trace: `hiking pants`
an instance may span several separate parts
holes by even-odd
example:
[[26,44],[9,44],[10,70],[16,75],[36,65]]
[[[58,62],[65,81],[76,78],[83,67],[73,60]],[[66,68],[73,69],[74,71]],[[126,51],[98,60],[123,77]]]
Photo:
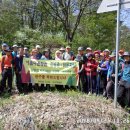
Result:
[[106,91],[108,100],[109,99],[113,99],[114,97],[114,82],[111,80],[107,82]]
[[87,74],[86,78],[87,84],[87,90],[88,92],[92,92],[92,93],[96,92],[96,76],[88,76]]
[[16,85],[19,92],[22,92],[22,88],[23,90],[22,85],[21,74],[18,72],[14,73],[16,74]]
[[4,69],[2,73],[1,87],[1,92],[3,92],[6,87],[6,81],[8,81],[8,92],[11,92],[12,88],[12,83],[13,77],[12,72],[12,68],[7,68],[9,69]]

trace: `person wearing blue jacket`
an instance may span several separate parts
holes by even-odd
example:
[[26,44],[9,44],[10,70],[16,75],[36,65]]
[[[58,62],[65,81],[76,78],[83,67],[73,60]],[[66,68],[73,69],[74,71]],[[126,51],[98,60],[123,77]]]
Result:
[[124,106],[125,108],[126,102],[129,107],[130,105],[130,54],[129,52],[125,52],[123,56],[124,58],[125,63],[122,65],[122,73],[120,73],[121,77],[119,84],[118,90],[117,97],[119,103],[123,108]]
[[109,66],[109,61],[105,60],[105,57],[103,53],[101,53],[100,56],[101,61],[100,62],[97,70],[100,75],[100,87],[103,88],[103,96],[106,97],[106,92],[107,78],[107,74]]
[[110,56],[111,61],[109,67],[107,75],[107,84],[106,88],[107,96],[108,99],[113,99],[114,97],[113,98],[114,94],[114,88],[115,74],[115,64],[116,54],[114,51]]
[[23,53],[24,55],[23,49],[20,49],[18,53],[19,53],[15,58],[15,62],[16,68],[15,66],[16,70],[15,68],[16,80],[16,85],[19,92],[20,93],[24,92],[23,91],[22,85],[21,74],[23,62]]

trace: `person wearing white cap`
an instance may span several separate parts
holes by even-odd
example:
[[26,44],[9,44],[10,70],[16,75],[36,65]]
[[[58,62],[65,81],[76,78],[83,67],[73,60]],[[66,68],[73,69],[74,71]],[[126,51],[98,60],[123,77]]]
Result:
[[61,47],[59,51],[63,54],[65,52],[65,48],[63,47]]
[[37,57],[36,55],[37,59],[41,59],[42,55],[41,51],[40,53],[41,47],[40,45],[36,45],[36,47],[35,47],[37,51]]
[[28,48],[26,47],[24,47],[24,56],[25,58],[29,58],[30,56],[28,50]]
[[92,49],[89,47],[87,47],[86,50],[86,56],[88,53],[92,53]]
[[106,49],[102,52],[104,52],[106,62],[107,61],[111,60],[110,59],[109,54],[110,56],[110,51],[107,49]]
[[66,46],[66,50],[63,54],[63,60],[74,60],[75,57],[72,51],[71,52],[71,47],[70,46]]
[[18,52],[18,47],[15,43],[12,47],[13,49],[12,55],[15,57],[17,56]]

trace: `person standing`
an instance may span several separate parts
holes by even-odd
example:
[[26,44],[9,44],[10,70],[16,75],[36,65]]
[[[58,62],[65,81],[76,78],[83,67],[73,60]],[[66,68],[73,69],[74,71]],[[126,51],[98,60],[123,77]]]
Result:
[[106,90],[107,80],[107,76],[109,65],[109,61],[105,59],[105,57],[104,53],[102,53],[100,54],[100,58],[101,62],[100,60],[97,70],[100,75],[100,88],[103,88],[103,96],[106,97]]
[[37,50],[36,49],[32,49],[30,58],[33,59],[38,60],[37,54]]
[[[50,53],[49,49],[45,49],[43,52],[43,54],[41,58],[41,60],[51,60],[50,57],[51,59],[50,54]],[[50,90],[50,84],[46,84],[46,89],[45,87],[46,90]],[[45,84],[41,84],[41,88],[44,89],[44,85]]]
[[96,82],[97,68],[96,62],[93,58],[93,54],[92,53],[88,53],[87,56],[87,61],[85,63],[85,71],[87,83],[87,92],[90,94],[92,94],[96,92]]
[[41,59],[42,55],[41,51],[40,53],[41,47],[40,45],[36,45],[36,48],[35,49],[37,50],[37,54],[36,57],[38,60]]
[[24,56],[25,58],[29,58],[30,56],[28,50],[28,48],[26,47],[24,47]]
[[110,57],[109,58],[110,52],[108,49],[105,49],[103,52],[105,57],[105,61],[109,61]]
[[21,93],[23,92],[23,88],[22,83],[21,74],[23,62],[23,55],[24,53],[22,48],[20,48],[18,54],[15,59],[15,64],[16,68],[15,66],[16,81],[16,86],[20,94]]
[[61,53],[62,54],[65,52],[65,48],[63,47],[62,46],[59,50]]
[[43,52],[43,56],[42,54],[41,60],[50,60],[50,56],[49,49],[45,49]]
[[12,88],[13,74],[12,72],[14,67],[15,61],[14,62],[14,57],[12,55],[12,50],[9,48],[5,50],[6,55],[2,56],[2,60],[1,65],[2,75],[1,86],[0,91],[1,93],[5,91],[4,90],[6,87],[6,81],[8,81],[8,84],[7,82],[8,86],[8,92],[11,93],[12,92]]
[[72,53],[71,48],[72,47],[68,46],[67,45],[66,50],[63,54],[63,60],[74,60],[75,57],[73,51]]
[[16,44],[12,46],[13,50],[12,54],[15,58],[17,56],[18,52],[18,46]]
[[125,62],[122,66],[122,73],[118,74],[122,77],[121,78],[119,82],[119,86],[117,92],[118,92],[117,95],[117,99],[119,103],[122,107],[125,107],[127,105],[129,108],[130,106],[130,53],[128,52],[124,52],[123,57],[125,61]]
[[83,47],[79,47],[78,50],[78,54],[76,56],[75,61],[79,62],[79,73],[78,71],[79,77],[79,82],[78,87],[79,91],[81,91],[87,93],[86,84],[85,76],[84,65],[87,59],[87,58],[84,54],[84,48]]
[[7,54],[6,53],[5,51],[8,47],[9,46],[5,43],[3,43],[2,46],[2,52],[1,54],[2,56]]
[[58,49],[55,53],[55,60],[64,60],[62,58],[62,54]]
[[112,99],[113,101],[114,95],[114,91],[115,77],[115,64],[116,54],[114,51],[110,56],[111,61],[109,67],[107,75],[107,84],[106,89],[107,97],[108,99]]
[[92,51],[93,53],[92,48],[88,47],[86,49],[86,57],[87,55],[87,54],[92,53]]
[[[99,95],[100,93],[100,80],[101,76],[100,78],[100,73],[97,68],[96,82],[96,95]],[[100,60],[100,52],[98,51],[94,51],[94,58],[96,63],[94,63],[98,66],[99,66]]]

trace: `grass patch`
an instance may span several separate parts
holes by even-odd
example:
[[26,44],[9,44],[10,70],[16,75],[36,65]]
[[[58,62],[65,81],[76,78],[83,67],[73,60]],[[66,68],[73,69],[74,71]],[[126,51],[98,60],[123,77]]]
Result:
[[10,97],[12,96],[8,93],[4,93],[6,94],[1,95],[0,100],[0,107],[2,107],[13,102],[13,101]]

